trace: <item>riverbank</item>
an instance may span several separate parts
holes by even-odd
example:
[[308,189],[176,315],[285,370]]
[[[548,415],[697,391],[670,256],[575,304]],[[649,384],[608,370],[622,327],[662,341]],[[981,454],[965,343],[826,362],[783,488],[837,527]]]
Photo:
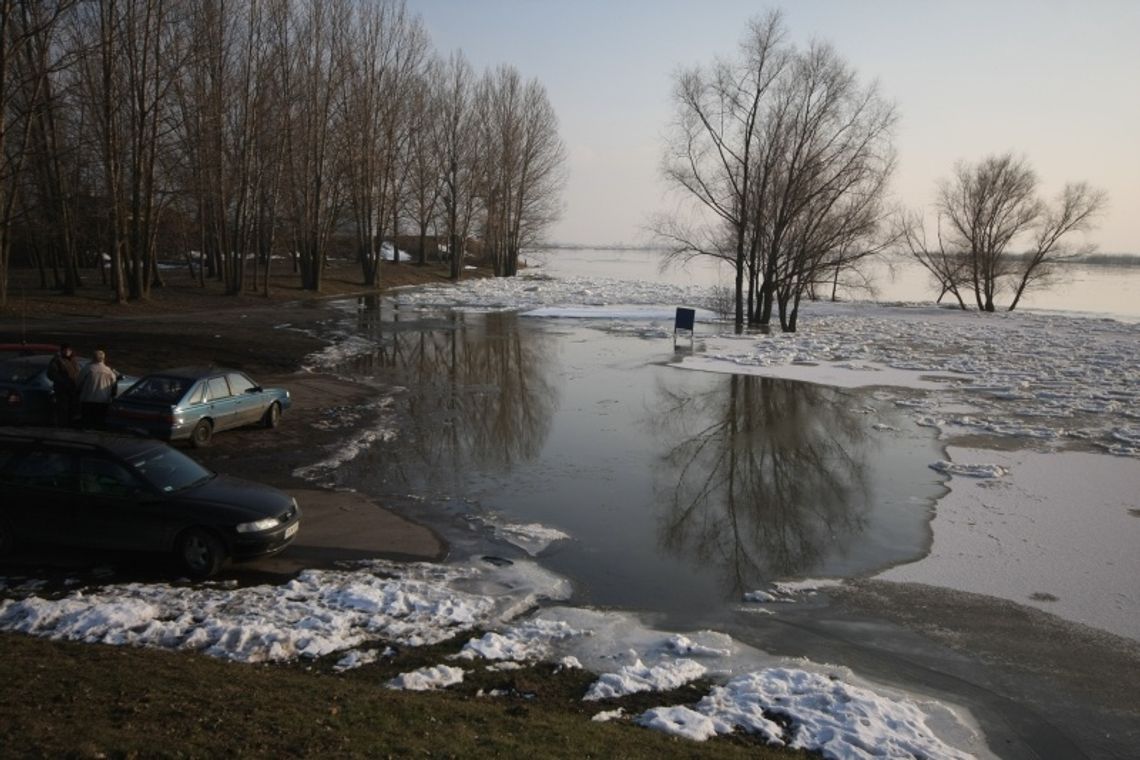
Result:
[[[220,282],[208,279],[203,285],[185,268],[164,269],[165,286],[154,288],[149,299],[117,304],[109,287],[99,284],[98,272],[85,272],[85,284],[74,296],[39,287],[39,273],[33,270],[11,270],[7,307],[0,311],[0,343],[72,343],[80,355],[90,355],[97,346],[106,349],[110,365],[124,373],[139,374],[164,367],[210,364],[230,366],[253,373],[296,371],[305,355],[322,347],[323,343],[305,332],[305,324],[315,315],[310,305],[315,301],[356,296],[365,297],[401,287],[449,282],[446,268],[434,265],[422,267],[407,263],[382,265],[380,290],[362,285],[360,267],[353,262],[337,260],[329,263],[319,293],[300,288],[298,275],[283,270],[273,275],[268,295],[261,293],[226,294]],[[484,277],[485,270],[466,271],[466,277]],[[299,329],[277,329],[287,323]]]

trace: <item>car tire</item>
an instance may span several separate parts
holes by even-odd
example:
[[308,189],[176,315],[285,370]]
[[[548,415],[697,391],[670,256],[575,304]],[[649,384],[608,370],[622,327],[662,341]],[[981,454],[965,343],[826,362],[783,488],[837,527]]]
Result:
[[281,407],[279,403],[273,402],[266,411],[263,416],[263,425],[267,428],[272,429],[276,428],[280,425],[281,417]]
[[212,423],[208,420],[200,420],[191,432],[190,441],[193,448],[202,448],[209,445],[212,437],[213,428]]
[[180,534],[176,546],[176,555],[182,570],[190,577],[197,580],[209,578],[220,570],[226,558],[226,553],[223,544],[215,535],[201,528],[190,528]]

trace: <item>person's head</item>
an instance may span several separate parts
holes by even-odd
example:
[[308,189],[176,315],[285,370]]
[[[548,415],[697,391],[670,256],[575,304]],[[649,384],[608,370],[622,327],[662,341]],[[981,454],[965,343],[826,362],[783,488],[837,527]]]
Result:
[[64,343],[60,345],[59,351],[61,355],[65,357],[69,357],[73,354],[73,350],[70,344]]
[[103,363],[105,360],[105,352],[101,349],[96,349],[93,356],[93,361],[96,363]]

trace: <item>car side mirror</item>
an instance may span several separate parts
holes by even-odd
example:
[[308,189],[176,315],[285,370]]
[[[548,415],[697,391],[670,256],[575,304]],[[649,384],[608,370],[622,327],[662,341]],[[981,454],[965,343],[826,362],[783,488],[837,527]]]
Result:
[[249,394],[260,393],[263,389],[259,386],[254,386],[248,389],[247,389],[246,393]]

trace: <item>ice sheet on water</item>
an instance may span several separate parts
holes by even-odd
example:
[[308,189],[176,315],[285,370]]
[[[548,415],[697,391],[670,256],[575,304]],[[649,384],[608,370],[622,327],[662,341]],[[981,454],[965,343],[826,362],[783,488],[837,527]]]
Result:
[[948,475],[985,479],[990,478],[999,478],[1009,473],[1006,468],[996,464],[976,464],[956,463],[945,460],[940,460],[930,464],[930,468]]
[[560,530],[537,523],[522,524],[505,521],[500,516],[474,516],[469,519],[474,523],[488,526],[492,530],[496,537],[506,541],[525,551],[532,557],[540,554],[554,542],[570,539],[569,535]]

